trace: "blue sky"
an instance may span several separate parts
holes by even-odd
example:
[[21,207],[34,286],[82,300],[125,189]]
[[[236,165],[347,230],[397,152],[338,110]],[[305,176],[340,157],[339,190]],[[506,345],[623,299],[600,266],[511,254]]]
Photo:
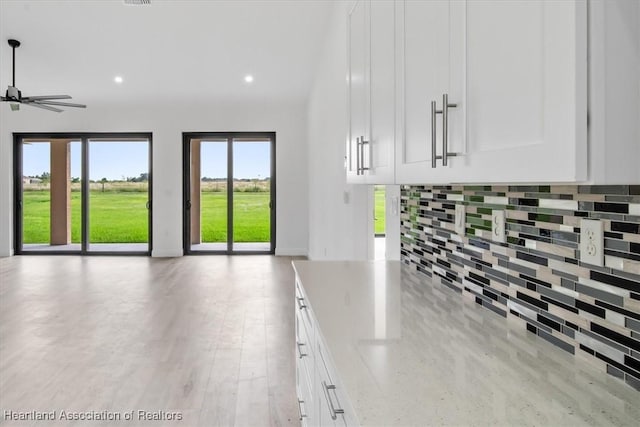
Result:
[[[147,144],[143,142],[90,142],[90,160],[89,168],[91,180],[99,180],[104,177],[110,180],[119,180],[129,177],[137,177],[148,170],[148,159]],[[262,179],[269,176],[270,166],[270,148],[267,142],[256,143],[252,142],[235,142],[234,153],[234,174],[236,178]],[[210,142],[202,142],[202,175],[213,178],[226,177],[227,170],[226,143]],[[44,172],[50,172],[50,156],[48,143],[33,143],[24,145],[23,156],[23,175],[28,176],[40,175]],[[71,142],[71,177],[81,177],[81,142]],[[155,170],[156,174],[162,172]],[[175,160],[181,162],[180,158]]]

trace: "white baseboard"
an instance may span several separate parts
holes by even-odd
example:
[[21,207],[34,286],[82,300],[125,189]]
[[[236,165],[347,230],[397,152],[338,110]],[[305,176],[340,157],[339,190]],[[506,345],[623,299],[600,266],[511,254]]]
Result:
[[157,250],[152,250],[152,257],[156,257],[160,258],[165,257],[181,257],[183,256],[183,252],[182,250],[176,251],[170,251],[172,250],[167,251]]
[[276,248],[275,253],[276,256],[307,256],[307,252],[308,253],[306,248]]
[[10,248],[8,252],[3,252],[5,251],[0,252],[0,257],[10,257],[14,256],[14,250]]

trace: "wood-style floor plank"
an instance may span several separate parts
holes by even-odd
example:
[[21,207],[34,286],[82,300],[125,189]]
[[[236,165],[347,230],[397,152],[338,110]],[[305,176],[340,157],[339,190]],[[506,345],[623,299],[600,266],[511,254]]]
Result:
[[[293,302],[293,274],[289,258],[268,256],[204,256],[163,259],[128,257],[21,256],[0,259],[0,411],[89,411],[134,412],[133,421],[94,421],[86,424],[94,426],[287,426],[298,425],[295,392]],[[138,420],[138,411],[181,413],[182,422]],[[10,422],[0,414],[0,425],[41,426],[85,425],[76,421]]]

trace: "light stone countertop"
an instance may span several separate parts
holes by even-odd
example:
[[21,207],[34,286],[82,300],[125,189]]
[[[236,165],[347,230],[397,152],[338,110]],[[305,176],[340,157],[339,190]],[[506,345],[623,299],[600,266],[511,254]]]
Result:
[[587,358],[571,355],[527,331],[518,319],[505,319],[436,281],[414,273],[397,261],[294,261],[293,265],[307,296],[306,304],[313,312],[344,389],[347,393],[361,425],[499,426],[640,425],[640,393],[590,364]]

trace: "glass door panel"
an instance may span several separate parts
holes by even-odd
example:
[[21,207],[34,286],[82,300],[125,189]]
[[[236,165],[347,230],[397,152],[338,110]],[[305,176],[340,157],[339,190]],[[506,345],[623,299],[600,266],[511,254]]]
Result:
[[81,194],[80,190],[81,164],[81,142],[68,139],[52,139],[40,140],[23,139],[18,148],[22,150],[22,162],[21,193],[18,197],[22,212],[20,241],[22,247],[17,250],[24,252],[51,251],[58,252],[81,251]]
[[190,144],[191,158],[190,212],[191,242],[191,250],[200,250],[227,251],[228,247],[228,166],[228,139],[217,139],[197,140],[193,139]]
[[233,139],[233,234],[232,251],[271,251],[271,245],[271,141],[267,139]]
[[93,252],[149,252],[149,140],[135,140],[89,139],[88,143],[89,161],[88,243],[87,250]]

